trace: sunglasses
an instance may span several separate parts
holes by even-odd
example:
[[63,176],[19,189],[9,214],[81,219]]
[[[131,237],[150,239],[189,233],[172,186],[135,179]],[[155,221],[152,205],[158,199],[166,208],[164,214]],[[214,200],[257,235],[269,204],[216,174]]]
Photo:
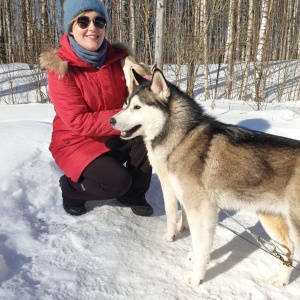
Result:
[[78,17],[77,21],[76,21],[78,25],[81,29],[85,29],[89,27],[90,23],[93,22],[94,26],[99,29],[103,29],[106,25],[106,19],[100,16],[97,17],[92,20],[91,20],[86,16],[80,16],[82,17]]

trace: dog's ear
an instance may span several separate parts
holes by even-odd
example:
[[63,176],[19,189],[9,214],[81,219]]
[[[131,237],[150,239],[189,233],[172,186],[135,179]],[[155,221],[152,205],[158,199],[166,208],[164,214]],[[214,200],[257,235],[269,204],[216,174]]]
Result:
[[148,81],[147,79],[146,79],[138,73],[136,72],[134,68],[131,68],[131,71],[133,75],[133,79],[134,79],[136,85],[140,85]]
[[153,74],[152,83],[150,88],[154,94],[155,94],[161,99],[167,99],[170,95],[170,90],[166,80],[163,74],[159,69],[155,69]]

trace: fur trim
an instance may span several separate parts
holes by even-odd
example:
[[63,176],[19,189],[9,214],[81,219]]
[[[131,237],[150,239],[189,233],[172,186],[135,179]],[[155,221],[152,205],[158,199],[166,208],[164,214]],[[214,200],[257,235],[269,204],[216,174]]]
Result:
[[57,54],[56,51],[52,50],[53,51],[44,52],[40,55],[39,59],[40,67],[47,72],[54,72],[60,77],[64,77],[66,74],[68,70],[68,63],[60,58]]
[[[65,76],[68,71],[68,63],[60,58],[57,54],[55,50],[50,50],[52,51],[47,51],[42,53],[39,58],[40,67],[47,72],[54,72],[61,78]],[[133,56],[133,52],[133,50],[127,45],[123,43],[114,43],[111,45],[115,48],[119,49],[128,53],[128,55]],[[132,57],[133,61],[135,59]]]

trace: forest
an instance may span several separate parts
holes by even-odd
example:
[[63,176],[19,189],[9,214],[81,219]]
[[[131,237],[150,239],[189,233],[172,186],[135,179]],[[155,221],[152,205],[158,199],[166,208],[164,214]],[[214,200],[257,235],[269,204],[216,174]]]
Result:
[[[123,42],[131,46],[138,61],[151,65],[157,61],[156,52],[158,34],[162,40],[163,47],[160,51],[163,67],[171,69],[174,75],[172,80],[178,84],[182,78],[186,78],[186,92],[194,96],[198,78],[201,73],[202,94],[204,99],[223,97],[229,99],[234,97],[243,100],[249,99],[261,104],[266,98],[268,79],[278,64],[285,66],[278,81],[278,101],[280,101],[280,92],[287,83],[293,87],[293,100],[300,99],[300,90],[298,68],[300,56],[300,0],[166,0],[162,1],[154,0],[107,0],[103,2],[107,8],[109,19],[107,38],[111,42]],[[63,0],[1,0],[0,11],[0,64],[25,63],[32,68],[37,65],[39,56],[42,51],[59,47],[59,40],[63,32],[62,22],[63,10]],[[226,72],[225,82],[219,82],[220,72]],[[163,18],[157,17],[158,5],[163,9]],[[162,32],[158,32],[158,24],[162,25]]]

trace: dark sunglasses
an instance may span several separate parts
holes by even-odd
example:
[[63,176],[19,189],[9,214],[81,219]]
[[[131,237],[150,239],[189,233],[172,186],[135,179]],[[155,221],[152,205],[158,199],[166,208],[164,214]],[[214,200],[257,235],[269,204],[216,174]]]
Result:
[[106,19],[100,16],[97,17],[92,20],[91,20],[86,16],[80,16],[82,17],[78,17],[76,22],[81,29],[85,29],[89,27],[90,23],[93,22],[95,27],[99,29],[103,29],[106,25]]

